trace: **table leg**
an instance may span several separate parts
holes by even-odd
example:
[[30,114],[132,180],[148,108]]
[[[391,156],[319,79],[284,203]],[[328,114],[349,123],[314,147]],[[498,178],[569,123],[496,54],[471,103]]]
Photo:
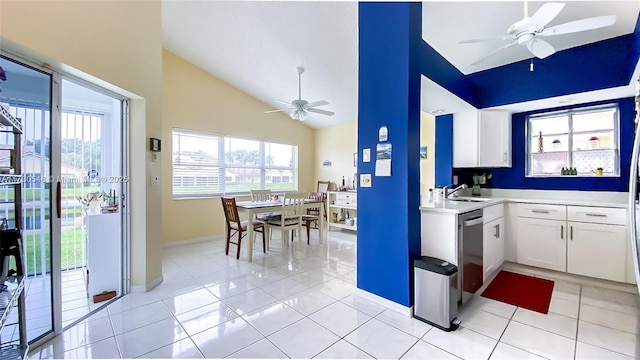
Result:
[[254,235],[253,224],[252,220],[254,216],[254,212],[253,211],[249,211],[249,215],[247,229],[247,239],[245,239],[247,246],[247,261],[252,262],[253,249]]
[[319,219],[319,225],[318,223],[319,231],[319,243],[322,244],[324,243],[324,234],[325,226],[324,222],[325,213],[324,204],[321,204],[320,208]]

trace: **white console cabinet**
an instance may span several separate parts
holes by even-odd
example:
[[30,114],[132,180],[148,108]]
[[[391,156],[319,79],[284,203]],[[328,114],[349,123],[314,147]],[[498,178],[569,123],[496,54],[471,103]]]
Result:
[[87,238],[87,262],[88,284],[88,295],[91,297],[104,291],[111,291],[116,290],[118,295],[122,292],[120,287],[122,276],[122,270],[120,266],[121,252],[121,214],[117,212],[115,213],[89,214],[85,217]]
[[357,193],[350,191],[330,191],[328,194],[328,225],[330,230],[333,227],[350,230],[357,230]]

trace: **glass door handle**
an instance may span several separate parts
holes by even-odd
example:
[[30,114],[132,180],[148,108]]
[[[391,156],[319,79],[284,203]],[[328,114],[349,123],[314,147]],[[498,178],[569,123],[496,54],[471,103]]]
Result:
[[58,181],[56,187],[56,200],[57,218],[60,219],[61,217],[61,182]]

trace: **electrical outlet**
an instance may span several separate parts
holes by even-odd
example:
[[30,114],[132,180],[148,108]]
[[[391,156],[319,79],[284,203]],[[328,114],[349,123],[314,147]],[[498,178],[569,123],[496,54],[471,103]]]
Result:
[[458,183],[458,177],[459,176],[455,175],[453,177],[453,185],[456,185],[457,187]]

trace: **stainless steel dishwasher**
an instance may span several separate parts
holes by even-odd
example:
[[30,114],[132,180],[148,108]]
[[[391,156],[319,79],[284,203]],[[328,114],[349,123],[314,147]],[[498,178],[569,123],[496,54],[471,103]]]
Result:
[[483,284],[483,211],[482,209],[460,214],[458,217],[458,285],[458,289],[461,289],[459,301],[462,304],[466,303]]

